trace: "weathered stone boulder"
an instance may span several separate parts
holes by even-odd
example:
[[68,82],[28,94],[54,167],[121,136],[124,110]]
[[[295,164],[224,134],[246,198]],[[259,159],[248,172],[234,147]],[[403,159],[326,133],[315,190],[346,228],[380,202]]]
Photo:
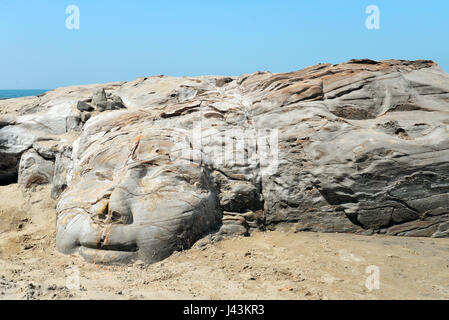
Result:
[[[97,110],[101,112],[107,110],[116,110],[126,108],[126,107],[123,103],[122,99],[118,96],[110,94],[109,93],[109,98],[104,89],[105,88],[100,88],[102,89],[97,89],[94,93],[92,99],[92,103],[96,106]],[[91,110],[82,110],[85,111],[93,111]]]
[[98,105],[100,103],[105,103],[107,100],[106,92],[105,92],[104,88],[99,88],[101,89],[96,89],[93,94],[92,98],[92,102],[94,105]]
[[0,119],[5,119],[0,126],[0,183],[15,182],[10,178],[14,176],[16,181],[19,174],[19,162],[21,157],[24,152],[31,149],[35,150],[43,157],[47,159],[54,158],[57,152],[56,147],[60,137],[70,132],[80,130],[80,123],[79,112],[76,108],[74,101],[60,93],[58,95],[50,94],[40,97],[34,97],[0,100]]
[[96,110],[95,109],[93,106],[88,103],[84,101],[78,101],[77,105],[77,109],[80,111],[84,111],[89,112]]
[[54,167],[54,162],[50,160],[46,160],[37,153],[34,149],[31,149],[22,154],[19,166],[19,170],[18,183],[22,184],[26,187],[29,187],[34,184],[47,184],[51,183],[53,179]]
[[[78,136],[84,124],[92,114],[98,115],[99,112],[92,113],[94,110],[92,106],[93,94],[98,91],[104,92],[105,89],[111,91],[122,83],[112,83],[105,86],[93,85],[87,86],[60,88],[35,97],[29,97],[0,100],[0,185],[17,182],[19,174],[19,163],[22,155],[25,151],[33,149],[46,160],[55,161],[59,153],[59,145],[66,145],[67,137]],[[105,98],[107,102],[113,104],[113,108],[124,108],[119,96],[115,96],[109,101]],[[58,176],[56,181],[60,180]]]
[[[248,235],[255,229],[274,228],[280,224],[292,224],[299,231],[374,233],[404,236],[449,237],[449,76],[432,61],[352,60],[340,65],[321,64],[295,72],[279,74],[260,72],[238,77],[212,77],[178,78],[159,76],[137,79],[131,82],[58,89],[35,101],[35,108],[46,114],[51,113],[50,105],[70,105],[72,109],[59,121],[64,123],[63,131],[59,122],[45,133],[49,142],[42,143],[43,132],[31,134],[23,123],[35,123],[39,117],[21,104],[15,107],[27,120],[20,117],[7,118],[0,113],[0,176],[13,173],[23,152],[31,148],[48,161],[55,161],[52,196],[58,198],[57,247],[63,253],[80,253],[86,260],[99,263],[126,263],[139,259],[150,263],[163,259],[176,250],[187,248],[200,238],[216,239],[235,234]],[[97,108],[87,116],[76,107],[79,100]]]

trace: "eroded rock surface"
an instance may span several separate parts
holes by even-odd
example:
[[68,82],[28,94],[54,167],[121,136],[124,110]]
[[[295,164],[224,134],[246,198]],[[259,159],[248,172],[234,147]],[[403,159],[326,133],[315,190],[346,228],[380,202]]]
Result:
[[139,259],[150,263],[163,259],[176,250],[187,248],[203,237],[211,240],[234,234],[246,235],[255,230],[291,222],[300,231],[375,233],[410,236],[449,237],[449,76],[432,61],[352,60],[340,65],[321,64],[295,72],[279,74],[259,72],[238,77],[212,77],[178,78],[159,76],[137,79],[131,82],[56,89],[40,97],[15,99],[0,101],[0,179],[6,182],[17,174],[25,184],[52,183],[52,196],[58,199],[57,247],[63,253],[79,253],[88,261],[100,263],[128,263]]

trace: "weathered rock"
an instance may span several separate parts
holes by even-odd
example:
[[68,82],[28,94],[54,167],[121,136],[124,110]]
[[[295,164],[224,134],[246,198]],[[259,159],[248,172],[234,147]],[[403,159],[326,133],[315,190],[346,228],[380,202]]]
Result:
[[92,101],[92,102],[94,105],[98,105],[100,103],[104,103],[107,101],[107,97],[104,88],[99,88],[101,89],[96,89],[93,94]]
[[101,102],[97,103],[97,110],[101,112],[103,111],[110,110],[116,110],[121,109],[126,107],[123,104],[123,103],[116,101],[104,101],[106,102]]
[[233,81],[234,81],[234,79],[230,77],[222,77],[224,78],[220,78],[216,79],[216,86],[218,87],[222,87],[227,84]]
[[25,152],[21,157],[19,168],[18,182],[23,185],[27,188],[35,184],[46,184],[51,183],[53,179],[54,167],[54,163],[41,157],[35,150],[31,149]]
[[57,199],[62,192],[67,188],[68,180],[67,182],[68,171],[71,167],[71,160],[70,158],[72,149],[70,147],[66,148],[63,148],[63,151],[57,154],[55,161],[55,166],[54,177],[51,192],[51,199]]
[[85,123],[85,121],[86,123],[88,119],[89,120],[92,115],[90,112],[82,112],[80,118],[81,122]]
[[[94,93],[92,98],[92,102],[100,112],[108,110],[116,110],[126,108],[121,98],[118,96],[111,93],[106,94],[104,88],[100,88],[102,89],[97,89]],[[81,110],[84,111],[93,111],[91,110]]]
[[[70,131],[79,130],[79,119],[78,112],[74,106],[74,101],[61,95],[48,94],[41,98],[36,97],[32,98],[25,98],[11,99],[0,101],[0,110],[3,112],[8,112],[6,119],[0,129],[0,181],[12,183],[16,179],[19,174],[19,161],[23,153],[33,147],[45,158],[55,158],[54,152],[45,146],[45,141],[53,140],[57,141],[59,136],[64,134]],[[4,119],[6,118],[0,115]]]
[[76,106],[80,103],[90,103],[92,99],[92,92],[106,89],[110,90],[121,86],[123,83],[112,83],[105,86],[95,85],[76,87],[59,88],[38,97],[27,97],[14,99],[0,100],[0,184],[12,183],[17,181],[19,166],[21,155],[28,149],[33,148],[45,159],[55,159],[60,137],[68,133],[75,133],[80,131],[83,124],[90,117],[84,112],[80,112]]
[[[236,234],[247,235],[255,228],[274,227],[279,224],[294,223],[297,230],[328,232],[384,233],[389,235],[447,237],[449,216],[449,76],[432,61],[352,60],[340,65],[321,64],[295,72],[280,74],[260,72],[235,78],[199,77],[195,78],[149,77],[130,82],[54,90],[34,103],[41,113],[50,112],[48,106],[84,101],[95,91],[91,102],[97,109],[88,120],[76,107],[64,117],[65,129],[52,128],[53,141],[58,141],[52,195],[58,198],[57,248],[64,253],[79,253],[89,261],[100,263],[123,263],[141,260],[150,263],[165,258],[174,251],[188,247],[207,234],[210,239]],[[2,172],[11,172],[21,154],[32,146],[47,159],[56,148],[38,148],[37,138],[23,127],[23,118],[5,120],[0,132],[0,153],[13,157],[0,163]],[[67,131],[72,132],[75,143],[60,141]],[[28,111],[21,111],[29,123],[37,118]],[[16,106],[17,110],[29,110],[28,100]]]
[[60,140],[58,139],[54,139],[56,140],[50,139],[40,138],[35,141],[32,146],[35,151],[42,157],[47,160],[54,160],[59,153],[59,146]]
[[90,112],[94,110],[94,107],[89,104],[86,102],[82,101],[78,101],[77,105],[77,109],[80,111],[85,111]]

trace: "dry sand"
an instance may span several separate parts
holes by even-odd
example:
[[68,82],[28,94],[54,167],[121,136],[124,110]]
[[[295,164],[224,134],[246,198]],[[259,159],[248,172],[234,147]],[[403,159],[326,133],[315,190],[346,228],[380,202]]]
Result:
[[[164,261],[151,265],[136,263],[131,266],[102,266],[89,264],[77,256],[62,255],[55,250],[55,216],[54,203],[49,199],[49,187],[37,187],[33,192],[25,191],[17,185],[0,186],[0,299],[449,299],[449,239],[408,238],[377,236],[372,237],[342,234],[297,233],[287,230],[281,231],[256,232],[250,237],[229,239],[201,247],[197,246],[187,251],[176,253]],[[365,285],[367,277],[366,268],[371,265],[378,266],[380,274],[380,288],[369,291]]]

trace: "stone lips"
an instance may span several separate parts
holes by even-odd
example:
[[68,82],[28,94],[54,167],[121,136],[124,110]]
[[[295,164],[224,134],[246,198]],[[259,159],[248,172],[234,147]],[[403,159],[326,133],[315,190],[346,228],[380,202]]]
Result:
[[[57,89],[35,98],[5,100],[0,102],[0,178],[19,175],[19,182],[31,186],[36,183],[52,183],[52,196],[58,199],[57,247],[63,253],[79,253],[89,261],[99,263],[126,263],[139,259],[150,263],[163,259],[176,250],[187,248],[203,237],[210,240],[234,234],[246,235],[254,229],[292,223],[299,230],[327,232],[385,233],[391,235],[449,237],[449,172],[448,168],[449,76],[433,61],[367,60],[352,60],[340,65],[321,64],[295,72],[279,74],[262,72],[236,77],[215,77],[177,78],[162,76],[137,79],[131,82]],[[277,144],[264,147],[261,132],[276,132]],[[234,132],[235,148],[226,149],[221,138],[229,132]],[[229,150],[239,153],[241,157],[229,156]]]

